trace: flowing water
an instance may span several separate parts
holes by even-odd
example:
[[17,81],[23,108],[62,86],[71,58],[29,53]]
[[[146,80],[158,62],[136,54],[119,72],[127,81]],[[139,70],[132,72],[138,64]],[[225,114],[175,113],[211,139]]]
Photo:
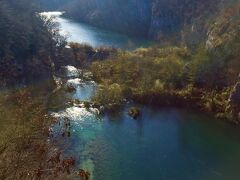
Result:
[[[97,109],[91,108],[88,110],[80,105],[73,105],[66,108],[51,112],[53,116],[57,117],[63,121],[54,126],[54,140],[65,155],[74,156],[77,162],[77,167],[87,170],[91,173],[91,179],[102,180],[145,180],[149,179],[154,180],[164,179],[201,180],[227,180],[240,179],[240,133],[239,128],[233,127],[225,122],[219,121],[207,116],[186,110],[171,108],[160,108],[136,105],[141,108],[141,117],[135,120],[128,116],[128,110],[133,104],[129,103],[121,110],[117,113],[112,114],[106,113],[100,116]],[[85,24],[80,23],[64,18],[58,16],[58,21],[62,27],[62,31],[71,33],[71,41],[86,42],[94,46],[102,44],[120,47],[124,44],[126,36],[108,32]],[[96,90],[97,86],[94,82],[83,81],[78,77],[76,68],[68,66],[66,75],[68,79],[66,83],[70,84],[76,88],[75,92],[67,93],[64,96],[71,99],[84,100],[89,100]],[[67,131],[69,132],[68,136],[63,133],[64,119],[70,119],[71,125]]]

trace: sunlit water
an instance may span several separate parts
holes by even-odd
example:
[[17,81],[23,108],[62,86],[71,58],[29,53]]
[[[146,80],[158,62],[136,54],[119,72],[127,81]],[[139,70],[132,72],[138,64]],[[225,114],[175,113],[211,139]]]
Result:
[[74,21],[70,19],[62,17],[63,13],[59,12],[45,12],[41,15],[56,17],[55,21],[59,23],[60,24],[61,34],[67,37],[69,42],[73,42],[84,43],[88,44],[94,47],[104,46],[108,46],[113,47],[125,49],[134,49],[140,47],[146,47],[155,43],[155,42],[141,38],[133,37],[128,36],[123,34],[117,33],[92,26],[88,24]]
[[[240,163],[240,136],[239,129],[235,128],[228,124],[194,112],[171,108],[169,109],[141,106],[142,115],[139,119],[135,120],[128,116],[128,109],[133,104],[127,104],[124,108],[117,113],[111,114],[97,115],[97,109],[91,108],[88,110],[78,105],[73,106],[51,114],[61,119],[67,118],[71,120],[70,137],[66,136],[62,137],[62,125],[56,124],[54,128],[55,130],[54,138],[58,143],[58,147],[63,151],[66,156],[73,156],[77,161],[77,168],[83,168],[91,173],[91,179],[104,180],[144,180],[149,179],[153,180],[166,179],[213,180],[240,179],[240,173],[239,169]],[[85,82],[76,77],[71,77],[66,83],[73,83],[78,89],[72,93],[67,93],[66,96],[80,100],[88,100],[94,92],[97,85],[93,82]],[[73,67],[68,67],[70,73],[77,72]]]

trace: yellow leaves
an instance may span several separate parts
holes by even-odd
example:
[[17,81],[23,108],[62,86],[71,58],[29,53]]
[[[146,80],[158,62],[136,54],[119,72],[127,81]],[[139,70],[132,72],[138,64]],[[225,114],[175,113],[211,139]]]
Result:
[[108,91],[109,89],[109,94],[108,92],[109,97],[113,98],[114,101],[118,101],[119,98],[122,98],[122,89],[120,85],[116,83],[115,83],[111,85],[110,84]]
[[135,51],[134,50],[134,54],[141,57],[156,58],[166,58],[170,55],[174,55],[180,57],[187,57],[188,55],[188,49],[185,47],[169,47],[161,48],[155,47],[152,47],[148,48],[140,48]]
[[107,105],[110,104],[117,104],[121,103],[124,97],[123,96],[123,90],[124,90],[122,86],[116,83],[112,84],[103,84],[100,86],[98,91],[93,99],[95,101],[101,104]]
[[[92,64],[93,73],[96,78],[99,82],[107,84],[108,86],[112,84],[117,83],[122,87],[128,87],[132,89],[143,90],[153,89],[157,91],[161,91],[166,84],[173,86],[178,83],[181,76],[185,64],[184,59],[179,56],[186,53],[187,49],[181,48],[171,47],[164,49],[154,47],[152,48],[142,48],[135,51],[126,53],[120,52],[117,56],[113,57],[109,60],[96,62]],[[109,89],[113,92],[119,92],[118,86],[114,85]],[[112,93],[111,96],[115,96]]]
[[226,113],[225,112],[228,105],[228,100],[230,93],[229,87],[219,92],[214,90],[213,90],[209,92],[205,91],[207,92],[202,93],[201,100],[201,102],[200,102],[204,109],[210,112]]
[[166,59],[164,58],[155,58],[153,61],[154,64],[159,65]]
[[155,90],[160,91],[164,90],[164,83],[162,83],[160,79],[156,79],[158,80],[155,80],[154,87]]

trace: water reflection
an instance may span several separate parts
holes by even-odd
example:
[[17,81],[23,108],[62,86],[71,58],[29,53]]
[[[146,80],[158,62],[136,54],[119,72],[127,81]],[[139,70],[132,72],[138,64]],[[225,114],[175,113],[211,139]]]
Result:
[[132,50],[141,47],[147,47],[151,45],[156,44],[156,42],[145,39],[144,39],[137,37],[133,37],[122,34],[109,31],[99,28],[83,23],[74,21],[63,17],[63,13],[59,12],[44,12],[40,14],[47,17],[56,17],[55,21],[59,23],[60,25],[61,34],[67,37],[69,42],[73,42],[84,43],[88,44],[94,47],[104,46],[108,46],[117,48],[128,49]]

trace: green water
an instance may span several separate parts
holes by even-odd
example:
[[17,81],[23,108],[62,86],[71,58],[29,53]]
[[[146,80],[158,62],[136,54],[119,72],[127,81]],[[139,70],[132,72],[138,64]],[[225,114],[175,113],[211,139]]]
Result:
[[[240,178],[240,134],[239,129],[228,124],[195,112],[172,108],[169,109],[143,106],[132,104],[126,104],[124,108],[117,113],[113,114],[104,113],[104,115],[98,116],[93,113],[94,109],[88,111],[84,108],[74,106],[63,110],[57,113],[58,117],[66,117],[71,120],[70,137],[62,137],[59,124],[55,126],[56,133],[54,139],[59,143],[58,145],[66,156],[73,156],[77,161],[77,167],[82,168],[90,172],[92,179],[103,180],[123,180],[121,179],[137,180],[182,179],[217,180],[219,179],[228,180]],[[94,92],[95,85],[92,83],[76,83],[77,91],[65,95],[74,99],[86,100],[90,98],[91,94],[85,92]],[[127,111],[133,105],[141,108],[142,114],[140,118],[136,120],[129,117]]]
[[65,141],[64,148],[66,154],[70,155],[74,154],[80,168],[83,168],[89,171],[95,179],[155,179],[239,179],[240,175],[239,169],[240,161],[240,135],[238,130],[215,121],[199,114],[173,109],[158,109],[143,107],[141,119],[136,121],[128,117],[126,109],[113,117],[107,114],[100,121],[90,116],[83,118],[76,118],[72,124],[72,136]]

